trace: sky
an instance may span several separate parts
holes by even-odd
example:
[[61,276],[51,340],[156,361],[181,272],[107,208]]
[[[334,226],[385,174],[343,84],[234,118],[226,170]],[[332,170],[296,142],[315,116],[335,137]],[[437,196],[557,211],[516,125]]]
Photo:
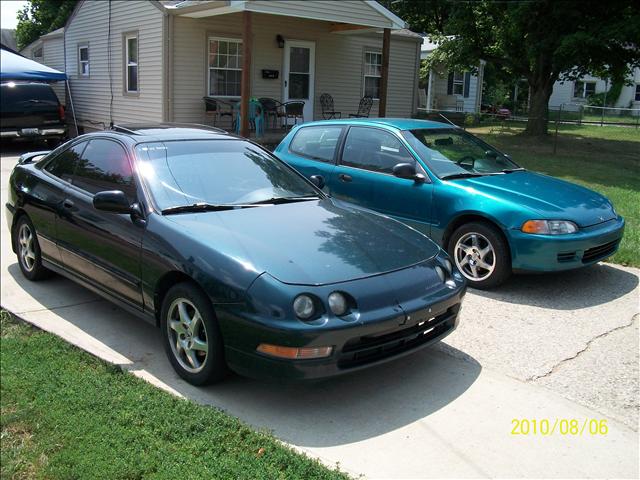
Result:
[[17,12],[29,1],[19,0],[0,0],[0,18],[1,28],[15,29],[17,24],[17,17],[16,19]]

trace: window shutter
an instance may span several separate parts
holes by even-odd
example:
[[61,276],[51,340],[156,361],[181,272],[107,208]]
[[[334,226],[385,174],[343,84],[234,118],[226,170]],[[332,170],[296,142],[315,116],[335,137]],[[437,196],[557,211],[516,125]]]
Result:
[[447,93],[447,95],[452,95],[453,93],[453,85],[454,73],[452,72],[450,72],[448,76]]
[[470,76],[471,76],[469,72],[465,72],[464,75],[464,87],[463,94],[464,98],[468,98],[469,97],[470,83]]

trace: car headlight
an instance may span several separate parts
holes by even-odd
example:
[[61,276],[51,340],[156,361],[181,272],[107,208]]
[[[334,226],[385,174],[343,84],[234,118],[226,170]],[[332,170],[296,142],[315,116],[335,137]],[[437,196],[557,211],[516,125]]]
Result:
[[348,312],[348,302],[346,298],[342,293],[338,292],[332,292],[328,297],[328,301],[329,307],[333,314],[337,316],[341,316]]
[[446,280],[446,276],[445,272],[443,268],[439,266],[436,266],[435,269],[436,272],[442,283],[443,281],[443,284]]
[[574,222],[563,220],[528,220],[523,224],[521,229],[523,233],[535,234],[558,235],[574,233],[578,231],[578,227]]
[[302,294],[297,296],[294,300],[293,305],[294,312],[298,318],[303,320],[307,320],[314,315],[316,310],[313,299],[308,295]]

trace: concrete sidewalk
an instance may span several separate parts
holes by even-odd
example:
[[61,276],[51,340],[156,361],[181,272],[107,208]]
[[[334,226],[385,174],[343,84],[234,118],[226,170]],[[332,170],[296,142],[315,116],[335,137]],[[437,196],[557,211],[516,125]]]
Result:
[[[567,276],[521,277],[504,289],[489,293],[470,293],[465,300],[460,328],[448,338],[446,344],[358,374],[310,385],[272,385],[232,376],[226,383],[204,388],[192,387],[174,374],[163,352],[159,331],[60,276],[37,284],[23,279],[10,248],[3,210],[2,227],[1,305],[20,317],[175,394],[223,409],[255,426],[272,430],[275,435],[330,465],[340,464],[341,469],[370,478],[553,477],[605,477],[638,478],[637,405],[637,335],[633,318],[638,309],[638,271],[605,265]],[[575,435],[511,435],[513,418],[542,420],[571,419],[608,419],[607,436]],[[2,158],[2,198],[5,203],[7,173],[16,158]],[[610,359],[620,358],[618,376],[609,376]],[[622,399],[601,400],[610,390],[623,391]],[[631,397],[629,412],[623,409],[626,396]]]

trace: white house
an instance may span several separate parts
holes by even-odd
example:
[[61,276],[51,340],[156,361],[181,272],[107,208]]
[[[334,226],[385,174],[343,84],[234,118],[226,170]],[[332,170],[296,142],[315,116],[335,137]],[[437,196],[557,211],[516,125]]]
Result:
[[[476,74],[466,71],[452,71],[445,68],[434,68],[429,71],[426,88],[426,95],[422,95],[421,108],[427,111],[450,111],[476,113],[480,111],[482,99],[482,85],[485,62],[481,60]],[[421,49],[421,60],[425,59],[439,46],[425,37]]]
[[[63,72],[65,71],[64,52],[64,28],[60,28],[42,36],[21,50],[20,52],[24,57],[32,59],[42,64]],[[52,84],[53,89],[61,103],[65,105],[65,86],[63,82],[57,82]]]
[[[588,99],[591,95],[600,93],[609,90],[611,86],[610,82],[601,78],[588,75],[576,81],[558,81],[554,84],[552,94],[549,101],[549,108],[555,110],[559,109],[562,104],[563,110],[570,111],[578,111],[582,105],[588,105]],[[614,107],[640,109],[640,68],[635,68],[628,79],[632,85],[624,85],[619,96],[615,102]]]
[[[405,29],[404,22],[377,2],[369,0],[342,1],[266,0],[159,1],[85,0],[78,3],[64,29],[64,70],[68,75],[78,120],[86,128],[121,123],[158,122],[206,122],[204,96],[238,105],[241,97],[241,79],[249,58],[249,97],[269,98],[282,102],[297,100],[304,102],[304,121],[322,118],[320,96],[326,92],[333,97],[335,110],[342,112],[343,118],[357,111],[360,99],[367,94],[374,98],[370,116],[377,116],[384,68],[383,30],[389,33],[386,116],[410,117],[417,109],[417,74],[419,66],[421,37]],[[251,55],[243,59],[244,43],[249,38]],[[475,92],[468,85],[464,92],[474,98]]]

